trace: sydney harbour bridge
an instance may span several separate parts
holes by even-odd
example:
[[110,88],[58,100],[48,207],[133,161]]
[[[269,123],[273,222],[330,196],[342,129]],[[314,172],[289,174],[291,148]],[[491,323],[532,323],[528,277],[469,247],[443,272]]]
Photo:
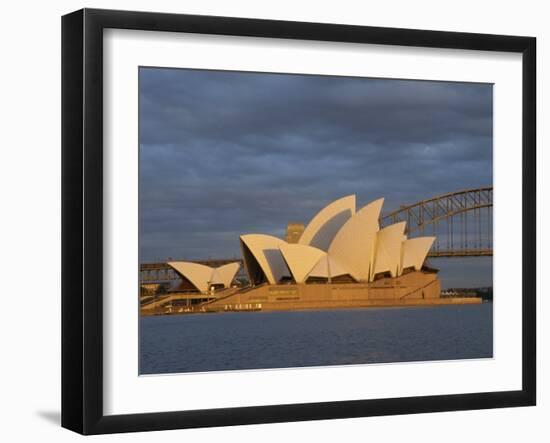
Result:
[[398,209],[382,216],[380,222],[382,227],[392,223],[403,221],[407,222],[406,228],[408,237],[431,235],[436,236],[436,240],[429,254],[430,257],[493,256],[492,226],[493,220],[493,187],[487,187],[463,190],[437,196],[408,205],[402,206]]
[[[436,239],[428,256],[433,258],[442,257],[470,257],[493,256],[493,186],[479,188],[467,189],[439,195],[410,204],[404,205],[391,212],[383,214],[380,219],[381,227],[398,222],[405,221],[407,237],[412,238],[419,236],[435,236]],[[153,263],[141,264],[140,276],[141,282],[149,282],[171,280],[179,278],[166,263]],[[243,261],[239,258],[205,260],[196,262],[215,267],[231,262]]]

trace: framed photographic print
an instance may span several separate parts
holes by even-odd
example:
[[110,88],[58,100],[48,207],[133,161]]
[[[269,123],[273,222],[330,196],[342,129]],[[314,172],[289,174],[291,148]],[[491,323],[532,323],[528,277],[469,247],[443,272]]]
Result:
[[535,405],[536,397],[535,45],[535,38],[234,18],[84,9],[62,17],[62,169],[63,175],[62,426],[84,434],[92,434]]

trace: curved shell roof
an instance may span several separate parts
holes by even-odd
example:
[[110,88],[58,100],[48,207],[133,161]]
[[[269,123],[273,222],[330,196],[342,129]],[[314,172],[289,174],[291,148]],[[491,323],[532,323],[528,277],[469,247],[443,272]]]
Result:
[[176,262],[168,262],[167,264],[173,268],[176,272],[188,280],[201,292],[208,292],[210,285],[214,283],[218,284],[222,284],[226,287],[229,287],[240,267],[240,263],[236,262],[230,263],[217,268],[213,268],[205,265],[191,262],[178,261]]
[[406,222],[400,222],[381,229],[377,234],[376,245],[376,251],[374,265],[372,268],[371,279],[378,273],[386,272],[390,272],[392,277],[396,277],[400,274],[401,262],[401,257],[403,238]]
[[[287,243],[276,237],[260,234],[249,234],[240,236],[241,242],[243,242],[253,255],[266,277],[269,283],[274,284],[278,283],[283,276],[291,276],[279,248],[282,245]],[[252,264],[247,262],[247,258],[245,255],[245,265],[250,276],[250,269]]]
[[341,227],[355,214],[356,206],[356,199],[355,195],[349,195],[333,202],[319,211],[313,218],[306,227],[300,238],[298,243],[303,245],[315,247],[327,252],[331,242]]
[[240,268],[240,263],[236,262],[226,264],[214,269],[211,279],[211,282],[217,284],[222,283],[226,288],[230,286],[232,282]]
[[403,241],[403,256],[401,270],[411,267],[418,271],[421,270],[426,257],[436,237],[416,237],[418,238],[408,239]]
[[308,277],[333,278],[349,274],[349,272],[333,258],[328,255],[323,256],[311,271],[309,272]]
[[207,292],[209,288],[209,284],[213,273],[213,268],[196,263],[180,261],[182,262],[168,262],[167,264],[177,271],[181,275],[187,279],[201,292]]
[[368,281],[370,276],[369,274],[374,258],[374,250],[377,230],[379,230],[379,218],[384,199],[382,198],[372,202],[360,210],[345,223],[335,236],[327,253],[348,270],[350,275],[357,280],[362,281]]
[[357,281],[372,281],[377,274],[388,272],[394,277],[401,276],[403,269],[413,267],[417,271],[421,270],[426,257],[436,237],[422,237],[408,240],[404,234],[406,222],[399,222],[380,230],[379,219],[384,199],[380,197],[355,213],[355,195],[350,195],[335,201],[320,211],[307,226],[297,244],[290,244],[278,238],[269,235],[255,234],[241,235],[241,243],[245,264],[250,280],[255,285],[266,281],[271,284],[279,283],[284,276],[292,276],[297,283],[303,283],[310,277],[320,277],[329,279],[347,274]]
[[310,272],[320,260],[322,258],[326,256],[325,252],[319,249],[309,246],[297,244],[286,244],[286,243],[279,246],[284,259],[296,283],[301,283],[305,281]]

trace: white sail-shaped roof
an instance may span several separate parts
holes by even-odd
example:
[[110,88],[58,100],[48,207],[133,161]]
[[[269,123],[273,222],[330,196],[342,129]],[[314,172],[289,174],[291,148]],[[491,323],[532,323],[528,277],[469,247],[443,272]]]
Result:
[[[271,284],[275,284],[279,282],[283,276],[291,276],[279,248],[282,245],[287,243],[276,237],[260,234],[249,234],[240,236],[241,241],[250,251],[263,272],[267,280]],[[245,265],[250,278],[253,264],[249,262],[248,256],[244,253]]]
[[211,284],[222,284],[226,287],[229,287],[240,267],[240,263],[236,262],[230,263],[217,268],[213,268],[205,265],[191,262],[177,261],[179,262],[168,262],[167,264],[173,268],[179,274],[189,281],[201,292],[207,292]]
[[403,242],[403,256],[401,269],[412,267],[417,271],[421,270],[426,257],[436,237],[417,237],[419,238],[408,239]]
[[167,264],[173,268],[178,273],[188,280],[201,292],[206,292],[208,291],[214,269],[208,266],[191,262],[177,261],[179,262],[168,262]]
[[344,267],[354,279],[361,281],[368,281],[370,271],[374,258],[374,249],[377,231],[379,230],[379,218],[384,199],[382,198],[372,202],[360,210],[346,222],[338,232],[329,247],[328,254]]
[[211,279],[211,283],[219,284],[223,284],[226,288],[230,286],[238,271],[240,267],[240,263],[236,262],[226,264],[214,269]]
[[339,199],[331,203],[316,214],[306,227],[299,240],[299,244],[315,247],[324,251],[327,251],[334,237],[341,227],[355,214],[356,204],[356,199],[355,195],[350,195]]
[[[241,235],[241,246],[245,265],[250,281],[253,286],[265,283],[277,284],[285,277],[293,276],[295,283],[305,283],[309,277],[326,278],[330,282],[332,277],[349,276],[358,283],[372,281],[377,274],[388,273],[394,278],[400,276],[405,268],[413,268],[419,272],[436,237],[422,237],[408,240],[405,234],[405,222],[396,223],[380,230],[379,221],[382,206],[384,202],[383,198],[373,201],[355,213],[355,195],[350,195],[337,200],[321,210],[311,221],[296,244],[290,244],[276,237],[259,234]],[[232,280],[239,266],[229,273]],[[218,270],[215,274],[215,280],[220,279]]]
[[309,273],[322,257],[326,256],[325,252],[314,247],[298,244],[286,244],[286,243],[279,246],[284,259],[296,283],[301,283],[305,281]]
[[402,249],[403,239],[406,222],[400,222],[381,229],[377,234],[376,239],[376,251],[374,263],[371,274],[371,281],[375,274],[386,272],[390,272],[392,277],[396,277],[400,274]]
[[349,274],[347,270],[329,255],[326,255],[321,258],[310,272],[309,271],[308,277],[333,278]]

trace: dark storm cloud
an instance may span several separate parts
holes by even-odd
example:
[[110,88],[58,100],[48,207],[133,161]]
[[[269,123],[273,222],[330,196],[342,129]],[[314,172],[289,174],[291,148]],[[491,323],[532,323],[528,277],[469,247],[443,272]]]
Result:
[[386,199],[384,211],[437,194],[464,188],[492,184],[492,89],[491,85],[414,81],[142,68],[140,73],[140,249],[142,262],[172,257],[193,259],[239,255],[238,234],[252,232],[264,232],[283,237],[287,221],[308,221],[317,210],[332,200],[351,193],[357,194],[359,206],[383,195]]

